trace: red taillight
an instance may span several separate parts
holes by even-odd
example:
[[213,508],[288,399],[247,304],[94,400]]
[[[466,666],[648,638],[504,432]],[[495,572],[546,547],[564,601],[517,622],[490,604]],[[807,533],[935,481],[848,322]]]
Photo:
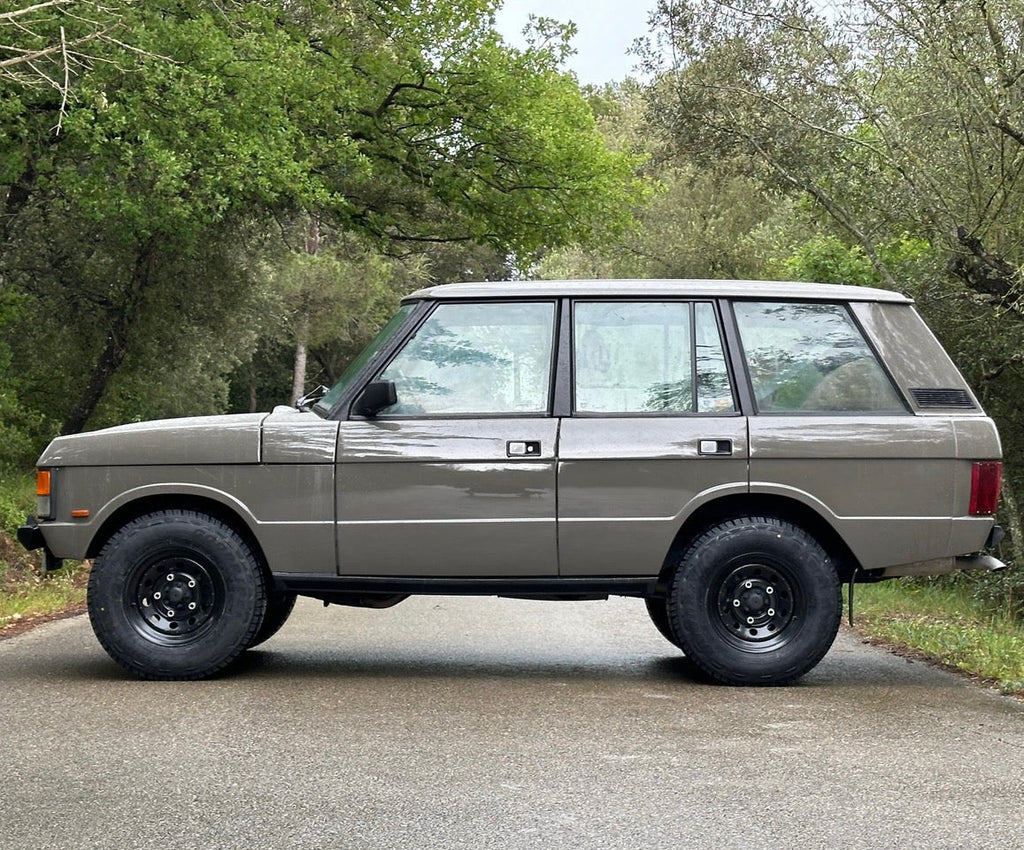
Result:
[[1002,468],[1002,462],[975,462],[972,468],[972,481],[969,512],[972,516],[992,515],[996,513],[1001,488]]

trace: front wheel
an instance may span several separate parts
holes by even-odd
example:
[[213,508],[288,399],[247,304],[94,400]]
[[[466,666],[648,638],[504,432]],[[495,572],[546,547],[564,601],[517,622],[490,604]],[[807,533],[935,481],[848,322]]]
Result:
[[669,642],[678,647],[681,646],[672,632],[671,627],[667,604],[665,599],[653,597],[645,598],[646,609],[651,621],[661,635]]
[[266,589],[262,571],[250,547],[233,529],[211,517],[190,511],[168,510],[145,515],[129,522],[107,541],[91,569],[88,591],[88,614],[99,642],[114,660],[139,678],[168,680],[203,679],[221,670],[251,644],[261,628],[266,604]]
[[729,685],[778,685],[793,681],[812,669],[826,654],[837,635],[842,605],[839,579],[829,556],[813,537],[791,523],[772,517],[742,517],[714,525],[693,541],[684,554],[671,581],[667,607],[672,633],[688,658],[711,677]]

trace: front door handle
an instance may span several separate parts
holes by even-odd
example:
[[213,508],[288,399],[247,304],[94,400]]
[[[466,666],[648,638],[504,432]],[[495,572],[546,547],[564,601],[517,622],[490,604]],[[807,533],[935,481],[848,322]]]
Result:
[[541,443],[538,441],[508,441],[506,445],[508,457],[538,457],[541,453]]
[[705,456],[731,456],[733,452],[733,447],[732,440],[728,440],[700,439],[698,445],[698,454]]

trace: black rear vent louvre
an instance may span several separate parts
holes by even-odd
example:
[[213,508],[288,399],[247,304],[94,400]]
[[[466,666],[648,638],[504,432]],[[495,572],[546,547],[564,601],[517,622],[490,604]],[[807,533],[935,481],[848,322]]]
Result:
[[909,390],[920,408],[944,408],[975,409],[976,405],[967,391],[962,389],[946,388],[914,388]]

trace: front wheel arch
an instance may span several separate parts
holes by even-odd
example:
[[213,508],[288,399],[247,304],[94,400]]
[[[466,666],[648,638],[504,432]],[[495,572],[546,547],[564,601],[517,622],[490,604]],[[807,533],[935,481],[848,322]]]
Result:
[[269,584],[272,580],[269,565],[258,539],[244,518],[229,506],[210,497],[190,494],[177,493],[173,494],[146,496],[135,499],[117,508],[103,523],[90,542],[86,556],[87,560],[96,558],[108,541],[126,525],[142,516],[164,511],[187,511],[202,514],[223,523],[246,542],[259,563]]

